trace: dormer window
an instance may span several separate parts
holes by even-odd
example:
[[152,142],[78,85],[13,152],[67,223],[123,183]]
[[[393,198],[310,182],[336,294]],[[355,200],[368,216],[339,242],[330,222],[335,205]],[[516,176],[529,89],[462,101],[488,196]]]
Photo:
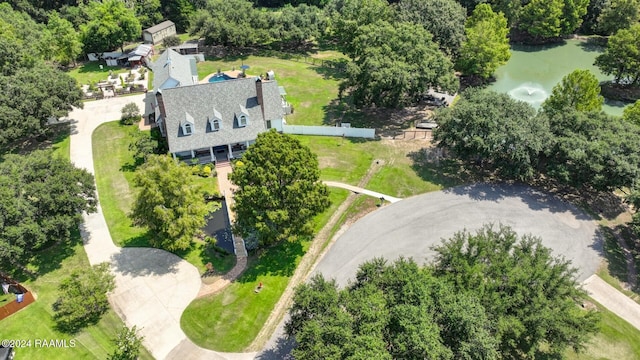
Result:
[[238,117],[238,126],[241,127],[245,127],[247,124],[247,119],[246,115],[242,114]]
[[220,128],[220,120],[216,119],[214,119],[210,121],[210,123],[212,131],[218,131]]
[[236,116],[238,127],[246,127],[248,124],[249,119],[247,110],[244,106],[240,105],[240,112],[236,114]]
[[215,109],[213,111],[213,116],[209,118],[209,123],[210,131],[215,132],[220,130],[222,122],[222,117],[220,113],[220,112]]
[[193,118],[190,114],[186,113],[185,114],[185,120],[181,123],[181,127],[183,135],[187,136],[193,134],[194,132],[194,122]]

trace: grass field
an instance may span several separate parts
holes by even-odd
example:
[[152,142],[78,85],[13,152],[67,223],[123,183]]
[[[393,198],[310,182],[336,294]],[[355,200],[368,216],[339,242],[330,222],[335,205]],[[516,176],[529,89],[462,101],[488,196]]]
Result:
[[[123,126],[118,121],[103,124],[93,132],[93,147],[94,167],[96,174],[96,180],[102,209],[113,240],[119,246],[150,246],[150,235],[146,229],[133,225],[131,220],[128,216],[134,199],[134,192],[133,179],[135,166],[132,154],[129,150],[129,144],[139,130],[136,126]],[[231,269],[235,263],[234,255],[223,256],[199,243],[186,251],[176,253],[197,267],[201,273],[205,271],[207,262],[211,262],[218,271],[225,272]],[[215,178],[196,177],[197,182],[207,187],[210,192],[217,192],[217,182]]]
[[[279,85],[284,86],[287,93],[286,99],[293,105],[294,113],[286,118],[288,124],[309,125],[323,125],[325,113],[324,109],[338,94],[338,80],[331,75],[327,75],[328,69],[315,65],[299,61],[268,57],[249,56],[243,59],[238,59],[207,61],[198,63],[198,74],[201,79],[210,74],[219,71],[226,71],[234,69],[238,70],[242,64],[251,66],[247,71],[248,76],[257,76],[273,69]],[[327,53],[327,58],[333,58],[338,55]]]
[[[231,352],[243,351],[253,341],[286,287],[298,263],[306,251],[310,241],[286,242],[261,251],[259,255],[251,257],[247,269],[240,278],[220,293],[195,300],[187,308],[181,317],[181,326],[189,338],[199,346],[220,351]],[[330,189],[331,207],[315,218],[315,231],[321,229],[335,210],[348,196],[348,191],[340,189]],[[261,281],[264,288],[258,293],[253,292]]]

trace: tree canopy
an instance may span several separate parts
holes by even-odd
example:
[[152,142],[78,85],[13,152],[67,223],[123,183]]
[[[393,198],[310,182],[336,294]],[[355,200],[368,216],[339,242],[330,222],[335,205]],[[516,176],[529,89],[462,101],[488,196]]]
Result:
[[579,308],[578,303],[586,298],[586,293],[579,289],[568,261],[552,256],[550,249],[543,247],[540,240],[528,235],[519,238],[510,228],[486,226],[474,234],[462,231],[436,248],[436,259],[432,265],[421,267],[411,260],[399,259],[389,265],[384,259],[374,259],[360,265],[353,282],[344,289],[338,289],[337,284],[318,275],[296,289],[285,331],[297,344],[293,352],[294,358],[307,359],[399,359],[487,359],[520,358],[537,354],[559,355],[567,347],[580,348],[596,330],[597,313]]
[[626,107],[623,112],[623,116],[622,116],[624,120],[635,124],[639,126],[640,126],[640,100],[638,100],[633,104],[631,105]]
[[600,94],[600,87],[599,82],[595,75],[588,70],[576,70],[563,78],[561,82],[554,87],[550,96],[546,99],[542,105],[543,112],[561,112],[568,108],[574,109],[578,111],[601,111],[604,99]]
[[614,75],[614,83],[636,86],[640,85],[640,45],[640,24],[637,24],[628,29],[621,29],[609,38],[606,49],[604,53],[596,57],[595,65],[606,75]]
[[50,151],[36,151],[26,155],[6,155],[0,165],[0,267],[7,271],[17,264],[26,263],[35,253],[49,245],[68,242],[72,231],[82,222],[81,212],[92,212],[96,210],[97,201],[93,176],[85,170],[75,168],[69,161],[53,156]]
[[423,26],[427,31],[433,35],[433,41],[437,43],[444,52],[450,55],[457,55],[462,44],[465,39],[465,28],[466,12],[464,8],[454,0],[402,0],[395,4],[399,21],[411,22]]
[[637,24],[640,19],[640,1],[636,0],[607,0],[597,20],[598,30],[602,33],[608,35],[614,34],[621,29],[629,29],[632,25]]
[[358,106],[398,107],[415,103],[430,87],[451,93],[458,89],[458,79],[455,77],[452,64],[449,58],[445,56],[431,40],[431,36],[422,26],[405,22],[393,24],[382,21],[359,27],[348,54],[354,60],[347,66],[347,81],[341,86],[350,90],[354,103]]
[[457,64],[457,68],[467,75],[477,75],[485,79],[487,79],[492,76],[497,68],[507,62],[511,56],[508,35],[509,31],[506,19],[502,13],[495,13],[488,4],[480,4],[474,10],[472,15],[467,20],[465,27],[465,31],[467,39],[462,46]]
[[49,20],[47,26],[48,30],[51,32],[52,38],[54,59],[60,64],[65,66],[71,63],[75,64],[76,59],[82,50],[82,43],[79,34],[75,30],[70,22],[60,17],[57,12],[53,11],[49,16]]
[[85,52],[100,52],[111,51],[117,48],[123,48],[124,42],[136,39],[141,36],[141,25],[133,10],[126,7],[124,2],[116,0],[106,0],[103,2],[90,2],[88,6],[87,12],[89,16],[89,21],[81,27],[82,38]]
[[130,216],[135,224],[148,227],[154,235],[151,241],[154,246],[170,250],[183,250],[191,246],[194,237],[199,234],[206,223],[207,215],[215,209],[205,202],[203,190],[196,182],[189,167],[165,155],[149,155],[145,164],[136,171],[134,182],[139,189]]
[[550,140],[549,124],[545,119],[535,117],[536,112],[529,104],[512,99],[510,95],[470,88],[461,94],[461,98],[454,107],[444,109],[436,113],[435,120],[439,125],[433,136],[441,146],[451,150],[462,159],[485,163],[498,171],[507,178],[523,180],[533,177],[536,173],[540,154],[546,149]]
[[4,147],[15,140],[26,137],[40,135],[47,131],[47,122],[50,117],[62,117],[67,115],[73,106],[81,107],[82,92],[75,80],[68,75],[41,62],[36,62],[33,67],[16,69],[14,74],[7,76],[0,76],[0,148]]
[[548,348],[547,353],[558,356],[568,347],[579,350],[588,339],[589,335],[597,331],[597,318],[595,312],[582,310],[578,305],[587,298],[586,293],[579,288],[575,277],[576,269],[571,267],[570,261],[552,255],[551,250],[542,245],[541,239],[529,235],[519,236],[509,227],[488,225],[474,233],[460,232],[436,247],[435,274],[444,277],[453,285],[456,292],[469,292],[475,295],[488,314],[490,322],[494,325],[493,331],[499,343],[499,352],[505,358],[520,358],[524,355],[531,356]]
[[548,175],[570,185],[578,187],[589,187],[599,190],[610,190],[627,187],[632,187],[635,183],[640,172],[640,128],[636,125],[616,117],[609,116],[602,112],[580,112],[566,109],[549,117],[549,121],[553,137],[552,146],[545,152],[548,158],[546,171]]
[[320,173],[316,156],[296,139],[288,135],[280,134],[274,131],[258,134],[256,141],[243,155],[242,159],[236,162],[230,179],[238,188],[234,195],[236,216],[235,228],[247,241],[256,240],[261,245],[266,246],[275,242],[311,234],[312,230],[311,219],[329,206],[328,189],[319,180]]

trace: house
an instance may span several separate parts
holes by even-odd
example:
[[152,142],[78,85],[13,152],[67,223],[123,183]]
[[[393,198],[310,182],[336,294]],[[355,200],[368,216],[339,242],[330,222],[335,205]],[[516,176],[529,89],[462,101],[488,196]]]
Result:
[[154,92],[150,95],[155,106],[155,120],[168,143],[170,153],[176,158],[184,160],[197,158],[199,162],[223,162],[240,156],[255,140],[258,134],[271,128],[272,122],[282,122],[285,114],[280,88],[276,81],[261,79],[256,77],[240,78],[231,78],[221,81],[198,83],[195,61],[168,49],[154,64]]
[[154,45],[162,42],[164,38],[176,35],[176,29],[175,25],[172,21],[168,20],[153,26],[144,30],[143,31],[143,41],[150,43]]

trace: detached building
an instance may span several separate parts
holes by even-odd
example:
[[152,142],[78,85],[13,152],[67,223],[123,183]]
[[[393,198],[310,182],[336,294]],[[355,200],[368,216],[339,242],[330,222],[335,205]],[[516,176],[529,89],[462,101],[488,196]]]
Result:
[[154,45],[161,43],[163,39],[167,37],[176,35],[176,29],[175,25],[172,21],[168,20],[153,26],[147,29],[143,30],[143,41],[148,42]]

